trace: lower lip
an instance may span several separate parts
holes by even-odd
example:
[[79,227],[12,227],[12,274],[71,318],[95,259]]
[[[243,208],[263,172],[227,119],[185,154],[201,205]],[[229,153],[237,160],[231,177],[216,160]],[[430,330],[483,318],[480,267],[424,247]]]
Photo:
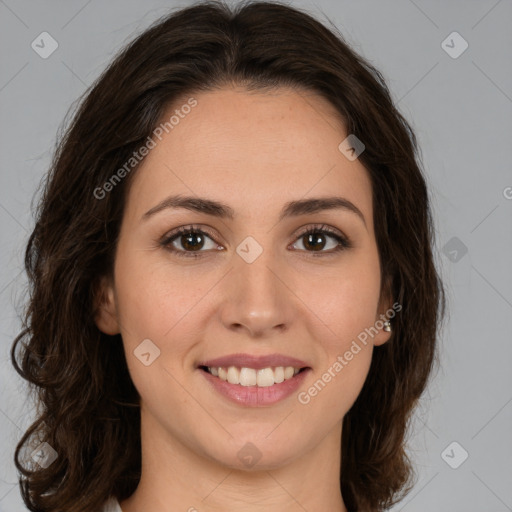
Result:
[[199,370],[213,387],[218,392],[231,401],[241,405],[253,407],[272,405],[286,398],[295,392],[301,385],[310,369],[308,368],[295,375],[295,376],[280,383],[265,387],[251,386],[243,386],[230,383],[212,375],[204,370],[200,369]]

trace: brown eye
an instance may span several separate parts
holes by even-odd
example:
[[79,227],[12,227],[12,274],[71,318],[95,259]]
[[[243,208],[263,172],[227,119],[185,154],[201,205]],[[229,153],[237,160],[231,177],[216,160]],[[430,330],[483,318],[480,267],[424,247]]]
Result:
[[180,240],[182,247],[186,250],[197,251],[195,250],[201,249],[204,245],[204,238],[201,233],[193,232],[181,236]]
[[325,247],[326,243],[325,238],[327,237],[323,234],[320,233],[316,234],[309,234],[303,235],[304,245],[306,249],[316,251],[321,250]]
[[203,253],[211,251],[213,249],[219,249],[219,245],[215,243],[211,236],[202,230],[197,228],[189,227],[180,228],[167,235],[159,244],[179,256],[199,257]]
[[317,255],[326,254],[332,254],[344,249],[350,248],[351,245],[347,238],[327,227],[321,226],[323,227],[312,227],[302,233],[298,239],[302,242],[303,248],[299,247],[298,248],[307,252],[320,253]]

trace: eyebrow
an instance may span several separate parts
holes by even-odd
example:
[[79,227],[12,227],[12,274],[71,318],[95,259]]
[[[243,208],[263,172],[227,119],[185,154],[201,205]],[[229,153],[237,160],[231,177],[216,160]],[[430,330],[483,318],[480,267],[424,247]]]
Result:
[[[168,197],[152,208],[144,213],[141,220],[145,220],[163,210],[171,208],[181,208],[225,219],[234,219],[234,210],[227,204],[206,198],[195,197],[191,196],[181,196],[177,195]],[[361,211],[352,202],[345,198],[335,196],[328,197],[304,199],[292,201],[285,203],[279,217],[279,221],[286,218],[309,214],[319,213],[325,210],[330,210],[339,209],[356,214],[363,222],[366,228],[367,227],[365,218]]]

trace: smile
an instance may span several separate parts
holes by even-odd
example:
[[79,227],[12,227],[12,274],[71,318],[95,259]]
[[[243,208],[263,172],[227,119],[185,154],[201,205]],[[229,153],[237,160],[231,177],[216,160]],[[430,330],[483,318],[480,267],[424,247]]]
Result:
[[210,389],[214,394],[240,406],[253,407],[262,407],[274,405],[298,391],[305,378],[312,368],[282,367],[270,367],[257,369],[245,367],[216,367],[200,366],[198,370],[205,378]]
[[306,368],[298,368],[291,366],[280,366],[274,368],[270,367],[259,369],[232,366],[226,367],[210,367],[202,366],[201,369],[218,378],[231,384],[247,387],[251,386],[264,387],[269,387],[283,382],[292,378],[302,371],[306,370]]

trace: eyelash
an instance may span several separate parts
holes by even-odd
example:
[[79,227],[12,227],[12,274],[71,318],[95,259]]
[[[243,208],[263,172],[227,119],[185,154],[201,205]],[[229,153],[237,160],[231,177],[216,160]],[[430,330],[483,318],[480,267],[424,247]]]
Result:
[[[202,256],[202,253],[211,251],[186,251],[174,248],[171,243],[182,235],[197,234],[204,235],[213,240],[213,236],[206,231],[196,226],[192,225],[190,226],[184,226],[179,228],[165,236],[160,242],[161,246],[180,257],[197,258]],[[304,251],[310,253],[313,257],[326,256],[331,256],[343,250],[351,248],[352,244],[349,239],[341,235],[336,231],[324,225],[315,225],[310,227],[299,234],[296,239],[297,240],[307,235],[314,234],[324,234],[335,239],[339,244],[329,251]]]

